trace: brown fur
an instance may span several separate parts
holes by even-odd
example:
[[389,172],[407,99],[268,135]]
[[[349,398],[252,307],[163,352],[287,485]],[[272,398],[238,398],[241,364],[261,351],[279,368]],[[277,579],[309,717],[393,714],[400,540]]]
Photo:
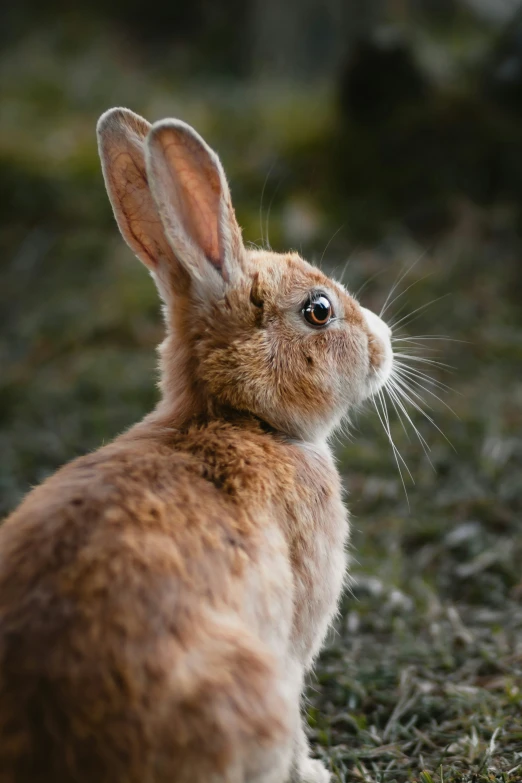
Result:
[[[0,529],[0,783],[283,783],[287,781],[327,781],[328,772],[309,757],[298,713],[303,677],[316,656],[335,610],[344,577],[344,549],[348,532],[339,479],[324,438],[350,406],[366,396],[390,349],[370,327],[363,311],[344,289],[294,254],[279,255],[244,249],[219,160],[191,128],[171,121],[152,127],[126,110],[115,110],[100,120],[100,147],[108,189],[123,236],[154,274],[165,303],[167,337],[161,349],[163,402],[145,420],[99,451],[71,462],[30,494]],[[329,292],[339,319],[324,331],[310,330],[299,313],[303,300],[316,288]]]

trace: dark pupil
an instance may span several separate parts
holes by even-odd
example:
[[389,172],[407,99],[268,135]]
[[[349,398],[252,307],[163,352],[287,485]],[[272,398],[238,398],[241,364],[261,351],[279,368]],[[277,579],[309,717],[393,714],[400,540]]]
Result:
[[321,298],[312,303],[313,310],[313,314],[316,321],[321,322],[328,320],[330,312],[330,305],[328,301],[322,296]]

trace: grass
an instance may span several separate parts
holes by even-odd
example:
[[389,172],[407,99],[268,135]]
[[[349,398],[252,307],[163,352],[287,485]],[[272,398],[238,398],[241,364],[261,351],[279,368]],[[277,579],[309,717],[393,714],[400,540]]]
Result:
[[[429,375],[450,386],[439,401],[417,386],[434,410],[428,411],[452,445],[415,409],[409,413],[431,449],[429,462],[409,424],[404,431],[393,410],[389,413],[393,438],[412,474],[404,490],[387,439],[371,406],[354,421],[350,438],[339,437],[336,448],[352,514],[352,580],[336,627],[310,681],[307,704],[311,741],[341,781],[469,783],[522,782],[522,311],[521,242],[509,207],[480,210],[462,201],[454,206],[454,228],[429,248],[395,226],[386,227],[374,247],[354,245],[348,207],[344,226],[331,220],[313,181],[311,162],[292,151],[310,149],[333,120],[327,91],[283,94],[264,89],[207,90],[208,100],[171,84],[155,70],[138,69],[122,50],[102,40],[63,53],[53,31],[4,53],[0,69],[18,69],[2,97],[5,120],[0,131],[0,162],[6,209],[0,232],[0,314],[0,515],[8,512],[26,491],[68,459],[104,443],[151,408],[156,400],[154,348],[163,333],[153,283],[119,240],[103,190],[94,143],[94,120],[108,105],[128,102],[148,115],[177,114],[195,123],[222,152],[247,238],[255,243],[264,232],[271,202],[269,235],[276,248],[291,244],[339,274],[354,292],[362,286],[361,303],[378,311],[400,272],[412,267],[395,293],[405,292],[386,313],[393,320],[421,308],[405,326],[405,335],[447,335],[450,340],[423,340],[423,356],[437,358],[456,369],[428,366]],[[259,225],[259,199],[266,179],[262,230]],[[312,104],[314,124],[304,122]]]

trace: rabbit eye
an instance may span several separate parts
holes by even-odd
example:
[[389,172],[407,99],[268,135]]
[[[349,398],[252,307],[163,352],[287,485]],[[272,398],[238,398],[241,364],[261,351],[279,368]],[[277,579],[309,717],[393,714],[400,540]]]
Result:
[[317,294],[310,297],[307,301],[303,309],[303,315],[308,324],[315,327],[324,327],[331,321],[333,314],[333,310],[330,300],[323,294]]

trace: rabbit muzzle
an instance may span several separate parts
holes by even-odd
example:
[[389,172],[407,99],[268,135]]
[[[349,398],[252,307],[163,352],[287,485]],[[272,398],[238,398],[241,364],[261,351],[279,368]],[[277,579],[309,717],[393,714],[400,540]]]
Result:
[[369,362],[367,396],[371,396],[384,386],[391,374],[393,365],[393,353],[391,339],[391,329],[380,317],[368,309],[361,307],[365,322],[368,339],[368,350]]

